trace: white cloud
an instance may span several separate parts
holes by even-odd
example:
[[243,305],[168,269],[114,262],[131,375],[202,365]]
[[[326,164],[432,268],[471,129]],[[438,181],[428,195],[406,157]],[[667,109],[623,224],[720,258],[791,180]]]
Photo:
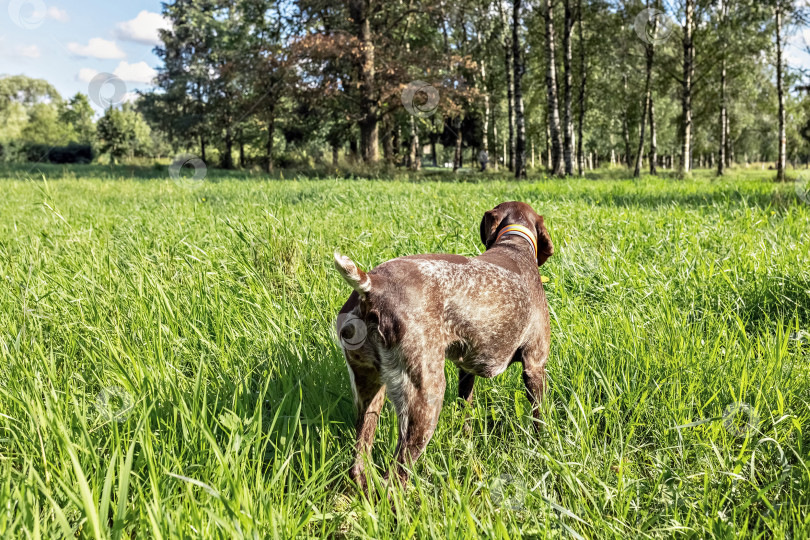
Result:
[[122,102],[131,103],[135,102],[139,95],[137,92],[126,92],[122,98]]
[[41,52],[38,45],[17,45],[9,46],[4,36],[0,36],[0,57],[15,60],[22,58],[28,58],[33,59],[40,58]]
[[[151,84],[153,79],[157,76],[157,72],[145,62],[131,63],[122,60],[111,74],[125,82],[140,84]],[[75,79],[81,82],[88,83],[92,81],[100,72],[91,68],[81,68]],[[123,100],[134,100],[138,95],[133,93],[128,93]]]
[[69,17],[66,11],[53,6],[47,8],[45,15],[45,17],[64,23],[69,21]]
[[124,81],[129,82],[145,84],[151,84],[153,79],[157,76],[157,72],[144,61],[131,64],[123,60],[114,71],[113,74]]
[[88,83],[99,73],[97,70],[90,68],[82,68],[77,75],[77,80],[81,82]]
[[82,57],[88,57],[100,59],[121,59],[127,56],[118,46],[114,41],[110,41],[100,38],[91,38],[86,46],[74,42],[68,43],[67,47],[70,52]]
[[21,45],[16,47],[14,51],[16,55],[21,57],[35,59],[40,57],[41,55],[38,45]]
[[160,14],[143,10],[134,19],[120,23],[116,26],[116,37],[123,40],[136,42],[147,45],[159,45],[161,42],[159,36],[158,30],[171,28],[170,22]]

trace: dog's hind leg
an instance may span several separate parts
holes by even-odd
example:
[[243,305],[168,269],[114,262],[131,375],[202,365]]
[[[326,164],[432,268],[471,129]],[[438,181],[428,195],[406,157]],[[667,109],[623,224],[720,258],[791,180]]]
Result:
[[548,356],[548,345],[542,342],[525,345],[521,352],[521,360],[523,364],[523,379],[526,390],[526,394],[532,409],[532,413],[535,429],[539,431],[541,426],[540,419],[540,408],[546,387],[546,372],[545,367]]
[[386,390],[380,379],[379,373],[376,368],[355,366],[349,366],[358,412],[356,424],[357,439],[355,447],[355,459],[349,473],[350,477],[364,492],[366,488],[365,464],[371,457],[374,436],[378,422],[380,413],[384,403]]
[[398,382],[396,391],[388,391],[397,412],[399,427],[399,439],[395,456],[394,472],[403,486],[408,481],[408,471],[424,451],[436,428],[443,402],[446,385],[443,357],[439,352],[435,360],[419,363],[421,369],[408,372],[404,369],[395,376],[402,379]]

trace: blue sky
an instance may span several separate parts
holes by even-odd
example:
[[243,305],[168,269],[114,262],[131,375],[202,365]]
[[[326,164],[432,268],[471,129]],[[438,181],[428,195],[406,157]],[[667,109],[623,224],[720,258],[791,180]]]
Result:
[[[78,92],[88,93],[88,84],[96,73],[112,73],[124,81],[131,97],[134,91],[151,88],[149,82],[160,62],[152,51],[156,43],[156,29],[165,23],[160,16],[161,0],[0,0],[0,74],[20,74],[48,80],[66,98]],[[810,28],[793,28],[786,49],[786,59],[788,66],[810,68],[810,56],[806,51],[810,38]]]
[[88,83],[98,72],[113,73],[126,82],[127,92],[150,88],[148,81],[160,63],[152,51],[155,45],[156,28],[164,24],[160,16],[161,0],[0,0],[0,74],[23,74],[31,77],[47,79],[66,98],[78,92],[88,93]]

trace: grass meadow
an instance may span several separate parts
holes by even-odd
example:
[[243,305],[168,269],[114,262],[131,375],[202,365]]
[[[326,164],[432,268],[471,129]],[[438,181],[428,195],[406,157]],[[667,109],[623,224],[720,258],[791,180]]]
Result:
[[[211,172],[205,182],[175,181],[162,168],[53,167],[0,171],[0,536],[26,538],[520,538],[801,538],[810,536],[810,207],[797,196],[793,183],[774,184],[767,172],[733,172],[721,181],[702,173],[687,181],[665,178],[621,179],[622,170],[591,179],[513,181],[462,174],[453,181],[442,174],[419,181],[277,177]],[[448,385],[438,429],[415,469],[408,491],[365,498],[349,484],[355,417],[345,364],[333,330],[334,317],[350,292],[331,264],[336,248],[368,269],[392,257],[423,252],[480,253],[478,226],[483,212],[501,201],[523,199],[544,215],[557,252],[542,268],[552,317],[552,346],[541,433],[533,432],[517,364],[495,379],[477,381],[471,434],[464,433],[455,368],[447,364]],[[374,457],[379,477],[391,460],[396,440],[396,417],[386,405],[377,434]]]

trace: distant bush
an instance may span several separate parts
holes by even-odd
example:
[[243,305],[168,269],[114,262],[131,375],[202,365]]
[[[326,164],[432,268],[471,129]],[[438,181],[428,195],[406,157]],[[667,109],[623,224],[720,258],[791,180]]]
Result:
[[94,158],[94,152],[93,147],[89,144],[82,144],[70,142],[67,146],[51,146],[46,144],[30,143],[26,144],[21,148],[15,149],[15,155],[6,161],[19,161],[21,157],[24,161],[34,162],[48,162],[56,164],[87,164],[92,162]]
[[0,143],[0,162],[17,162],[26,161],[26,144],[16,141],[12,141],[10,142]]
[[28,143],[23,146],[24,157],[25,161],[32,162],[47,162],[48,153],[51,147],[51,145],[35,143]]
[[295,167],[299,167],[308,164],[307,160],[303,159],[299,156],[292,153],[283,152],[279,155],[275,156],[274,162],[276,166],[283,169],[287,169]]
[[67,146],[63,147],[55,147],[50,150],[48,154],[48,159],[51,163],[60,164],[74,163],[87,164],[92,162],[94,158],[94,151],[92,145],[86,144],[71,143]]

